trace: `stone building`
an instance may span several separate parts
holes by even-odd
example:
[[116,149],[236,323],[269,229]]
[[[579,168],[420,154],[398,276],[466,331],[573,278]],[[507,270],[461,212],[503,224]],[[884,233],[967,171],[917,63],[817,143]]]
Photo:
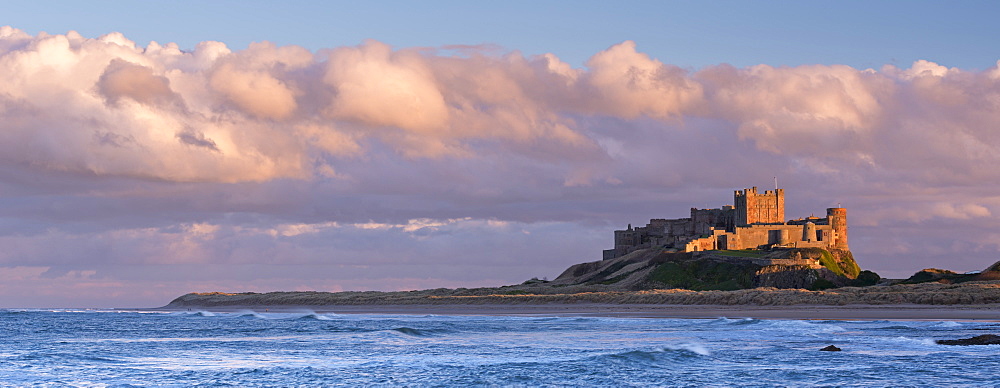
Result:
[[604,260],[619,257],[639,249],[655,247],[684,252],[727,249],[732,250],[783,247],[795,248],[816,247],[832,249],[848,249],[846,208],[828,208],[826,217],[809,217],[786,221],[784,217],[784,189],[768,190],[762,193],[753,188],[734,191],[734,205],[715,209],[703,209],[691,208],[690,218],[672,219],[653,219],[645,226],[614,231],[615,248],[603,251]]

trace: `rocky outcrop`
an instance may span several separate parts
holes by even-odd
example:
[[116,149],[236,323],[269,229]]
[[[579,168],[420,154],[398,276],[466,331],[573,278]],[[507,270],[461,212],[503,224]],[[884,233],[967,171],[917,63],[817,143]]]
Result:
[[1000,345],[1000,336],[989,334],[981,335],[969,338],[954,340],[937,340],[936,343],[944,345],[959,345],[963,346],[974,345]]
[[784,289],[806,289],[819,290],[848,285],[858,274],[859,270],[849,251],[830,251],[818,248],[780,249],[770,251],[747,250],[740,251],[667,252],[659,249],[642,249],[618,258],[574,265],[561,274],[553,283],[568,285],[608,285],[620,290],[641,290],[671,288],[678,288],[694,290],[731,290],[764,287]]
[[821,351],[842,351],[842,349],[833,345],[830,345],[821,349],[819,350]]
[[819,290],[850,285],[851,279],[837,274],[826,268],[814,268],[799,266],[778,266],[776,265],[763,268],[756,274],[754,283],[756,287],[770,287],[782,289],[797,288],[815,290]]
[[792,249],[786,253],[790,259],[813,260],[820,265],[837,275],[851,279],[857,278],[861,270],[854,259],[852,254],[849,250],[813,248]]
[[790,288],[810,289],[819,278],[817,271],[818,270],[803,266],[792,266],[770,265],[760,269],[755,274],[753,283],[759,287]]

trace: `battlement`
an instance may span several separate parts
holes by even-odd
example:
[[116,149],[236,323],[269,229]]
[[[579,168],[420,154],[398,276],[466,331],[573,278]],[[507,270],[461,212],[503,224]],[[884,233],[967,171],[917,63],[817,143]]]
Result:
[[776,188],[775,190],[765,190],[763,194],[759,194],[757,187],[753,187],[751,188],[746,188],[742,190],[738,190],[734,191],[734,196],[738,197],[757,196],[777,196],[775,195],[783,196],[785,190]]

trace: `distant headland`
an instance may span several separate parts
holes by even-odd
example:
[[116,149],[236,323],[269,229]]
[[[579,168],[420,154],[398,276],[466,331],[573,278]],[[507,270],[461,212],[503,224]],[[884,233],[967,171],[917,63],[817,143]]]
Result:
[[256,308],[290,306],[473,305],[548,305],[552,304],[778,306],[803,305],[991,305],[1000,303],[1000,262],[974,274],[961,274],[939,269],[926,269],[905,280],[883,279],[874,272],[861,270],[848,247],[847,210],[841,207],[826,208],[826,216],[784,220],[784,190],[779,188],[761,193],[755,187],[734,192],[734,205],[713,209],[691,209],[690,218],[670,219],[651,219],[646,226],[614,231],[614,249],[603,251],[602,260],[573,265],[552,281],[532,279],[518,285],[487,288],[441,289],[399,292],[354,292],[192,293],[176,298],[163,308]]

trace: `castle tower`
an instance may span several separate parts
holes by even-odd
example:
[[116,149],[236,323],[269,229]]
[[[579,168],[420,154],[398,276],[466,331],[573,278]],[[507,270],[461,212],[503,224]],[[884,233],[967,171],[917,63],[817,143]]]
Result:
[[778,231],[779,238],[778,239],[778,244],[783,246],[789,243],[790,241],[790,235],[788,230],[786,229],[782,229]]
[[816,229],[816,225],[812,222],[807,222],[804,226],[802,240],[808,242],[815,242],[817,237]]
[[758,194],[757,187],[752,187],[754,188],[734,191],[734,199],[735,215],[734,219],[736,226],[744,226],[757,223],[768,224],[781,224],[785,222],[784,215],[784,202],[783,189],[767,190],[762,194]]
[[828,208],[827,211],[828,222],[831,226],[835,233],[833,248],[846,250],[849,249],[848,242],[847,221],[845,208]]

